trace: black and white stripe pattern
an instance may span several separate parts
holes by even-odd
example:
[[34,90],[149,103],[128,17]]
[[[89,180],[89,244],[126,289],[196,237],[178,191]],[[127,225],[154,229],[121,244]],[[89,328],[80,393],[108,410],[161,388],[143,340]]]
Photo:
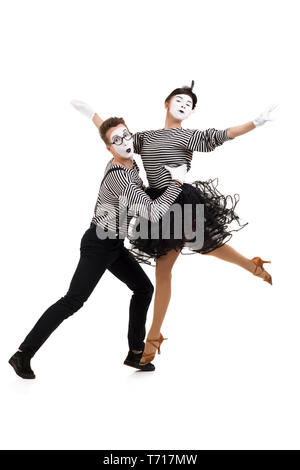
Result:
[[206,152],[212,151],[218,146],[222,145],[228,139],[227,130],[218,130],[211,128],[203,131],[197,130],[178,128],[172,129],[164,129],[134,133],[134,152],[141,155],[142,160],[150,187],[157,188],[161,188],[167,186],[171,179],[170,173],[164,167],[164,165],[176,166],[186,164],[189,171],[191,164],[193,151]]
[[[147,219],[156,222],[166,213],[181,191],[181,187],[174,181],[170,181],[166,190],[159,198],[152,200],[144,191],[145,188],[139,174],[139,167],[133,159],[133,169],[128,169],[121,165],[112,164],[112,158],[107,165],[105,170],[103,183],[100,187],[92,221],[94,224],[99,225],[114,232],[119,228],[119,233],[126,237],[131,217],[138,214]],[[112,168],[118,168],[117,171],[107,172]],[[136,209],[128,213],[128,207]]]

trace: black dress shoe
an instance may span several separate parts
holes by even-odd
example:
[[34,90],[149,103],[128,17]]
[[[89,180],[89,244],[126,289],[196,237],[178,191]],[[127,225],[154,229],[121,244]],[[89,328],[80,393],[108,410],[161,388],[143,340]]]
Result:
[[144,371],[154,371],[155,367],[152,363],[142,364],[139,363],[142,357],[142,352],[137,354],[132,352],[133,351],[129,351],[127,356],[124,362],[124,364],[138,369]]
[[9,364],[13,367],[17,375],[25,379],[34,379],[35,375],[31,368],[30,363],[31,356],[24,352],[17,351],[9,360]]

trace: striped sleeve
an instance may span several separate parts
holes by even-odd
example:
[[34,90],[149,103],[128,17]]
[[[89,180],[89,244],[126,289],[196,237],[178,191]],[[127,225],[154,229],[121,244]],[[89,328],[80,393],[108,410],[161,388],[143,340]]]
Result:
[[130,177],[124,173],[121,169],[118,173],[118,189],[122,204],[127,204],[130,211],[130,215],[134,215],[138,214],[152,222],[158,222],[159,220],[168,210],[182,190],[182,187],[178,185],[175,181],[172,181],[162,195],[153,200],[134,182],[130,180]]
[[137,173],[140,186],[144,192],[146,190],[146,186],[144,185],[143,181],[139,175],[139,171],[140,171],[139,167],[134,159],[133,163],[135,170],[136,168]]
[[193,151],[208,152],[213,151],[217,147],[223,144],[225,141],[230,140],[227,133],[227,129],[223,130],[217,130],[213,128],[208,129],[203,131],[199,130],[195,130],[191,136],[187,145],[187,148]]
[[138,154],[142,154],[141,153],[143,145],[143,141],[145,132],[138,132],[133,135],[133,139],[134,153]]

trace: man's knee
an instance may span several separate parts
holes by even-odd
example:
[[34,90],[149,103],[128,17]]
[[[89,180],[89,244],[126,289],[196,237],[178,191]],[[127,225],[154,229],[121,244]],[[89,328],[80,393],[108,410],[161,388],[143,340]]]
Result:
[[140,294],[147,298],[151,300],[152,297],[154,292],[154,287],[151,281],[149,279],[144,285],[137,289],[134,290],[135,294]]
[[151,296],[152,298],[154,291],[154,287],[152,283],[150,282],[149,286],[148,284],[147,290],[150,297]]
[[77,296],[71,295],[67,293],[66,295],[61,298],[59,302],[63,308],[64,314],[64,318],[67,318],[72,315],[76,312],[83,306],[85,299],[82,298]]

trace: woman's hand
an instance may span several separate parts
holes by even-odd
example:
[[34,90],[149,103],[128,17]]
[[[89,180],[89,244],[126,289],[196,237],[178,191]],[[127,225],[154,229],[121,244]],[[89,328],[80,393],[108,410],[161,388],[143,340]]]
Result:
[[275,120],[274,118],[270,116],[272,112],[276,107],[278,105],[271,105],[262,113],[256,118],[253,121],[253,122],[256,127],[265,124],[265,122],[269,121],[273,121]]
[[181,182],[182,185],[184,183],[187,171],[187,166],[188,165],[184,164],[176,167],[171,167],[167,165],[163,166],[170,172],[172,180],[176,180]]

